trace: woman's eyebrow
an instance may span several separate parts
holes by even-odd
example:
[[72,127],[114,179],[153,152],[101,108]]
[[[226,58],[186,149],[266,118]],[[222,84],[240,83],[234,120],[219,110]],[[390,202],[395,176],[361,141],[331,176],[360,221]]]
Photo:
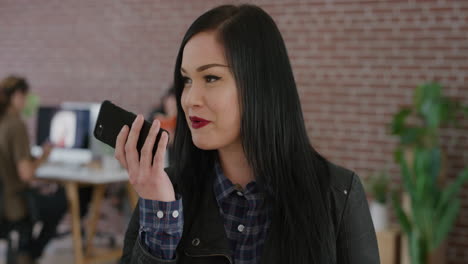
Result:
[[[208,69],[214,67],[227,67],[229,66],[225,65],[213,63],[214,64],[209,64],[203,65],[197,68],[197,72],[200,72]],[[181,72],[186,73],[186,70],[185,69],[181,67]]]
[[204,65],[197,68],[197,71],[200,72],[213,67],[228,67],[227,65],[217,64],[206,64],[208,65]]

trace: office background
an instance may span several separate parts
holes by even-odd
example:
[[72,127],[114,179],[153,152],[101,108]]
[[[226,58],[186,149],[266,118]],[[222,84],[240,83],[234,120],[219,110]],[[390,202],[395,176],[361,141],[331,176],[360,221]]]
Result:
[[[388,166],[398,183],[398,167],[392,157],[397,139],[390,135],[388,126],[392,117],[400,107],[411,103],[414,87],[428,81],[438,81],[443,85],[445,94],[468,103],[468,0],[310,0],[306,1],[260,0],[243,2],[258,4],[271,14],[283,34],[291,60],[301,99],[308,130],[314,146],[328,158],[355,171],[363,177]],[[183,34],[191,22],[204,11],[227,1],[84,0],[53,0],[47,1],[25,0],[0,0],[0,74],[4,76],[13,73],[25,76],[29,81],[33,92],[40,96],[42,104],[58,104],[64,101],[101,101],[107,98],[135,112],[146,113],[158,102],[172,80],[175,59]],[[462,168],[468,164],[468,120],[462,120],[460,129],[445,129],[442,134],[448,159],[448,178],[452,178]],[[462,206],[455,228],[449,236],[448,263],[468,263],[468,185],[461,192]],[[31,137],[34,137],[34,122],[30,119]]]

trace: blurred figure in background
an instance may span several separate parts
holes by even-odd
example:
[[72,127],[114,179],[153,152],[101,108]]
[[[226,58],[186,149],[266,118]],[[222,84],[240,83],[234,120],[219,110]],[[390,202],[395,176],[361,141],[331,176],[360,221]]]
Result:
[[[177,103],[174,88],[172,84],[171,87],[167,90],[166,94],[162,97],[159,105],[150,112],[150,116],[149,120],[153,121],[154,119],[158,119],[161,123],[161,128],[162,128],[168,131],[170,135],[173,135],[175,130],[176,125],[177,109]],[[170,137],[170,144],[172,143],[171,139],[174,137]]]
[[[54,185],[40,182],[35,179],[35,172],[40,165],[46,162],[52,149],[51,144],[43,145],[43,154],[35,160],[31,155],[27,127],[21,117],[21,113],[25,107],[29,86],[24,78],[13,76],[9,76],[0,83],[0,201],[1,205],[0,220],[3,233],[7,233],[12,230],[16,230],[19,235],[18,241],[13,242],[8,236],[7,264],[20,263],[35,263],[42,253],[46,245],[55,234],[57,225],[66,211],[67,205],[64,190]],[[41,232],[35,238],[32,234],[33,225],[37,222],[42,222]]]
[[171,159],[173,153],[172,149],[172,145],[176,126],[177,112],[177,102],[175,94],[174,86],[172,84],[163,97],[162,97],[159,105],[151,111],[149,116],[149,120],[153,121],[154,119],[158,119],[161,123],[161,127],[169,132],[169,139],[167,152],[168,154],[166,158],[166,166],[168,166]]

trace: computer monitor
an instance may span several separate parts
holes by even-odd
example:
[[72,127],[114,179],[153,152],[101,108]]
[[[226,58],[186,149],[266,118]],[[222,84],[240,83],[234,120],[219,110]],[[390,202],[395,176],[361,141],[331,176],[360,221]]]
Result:
[[37,121],[36,138],[36,143],[40,146],[47,142],[52,143],[56,148],[73,149],[88,149],[90,145],[89,143],[90,139],[90,111],[87,109],[78,109],[49,106],[47,107],[44,106],[39,108]]
[[92,135],[100,107],[100,103],[74,102],[66,102],[56,106],[41,106],[37,114],[36,135],[36,145],[32,149],[33,155],[37,156],[42,153],[41,145],[47,141],[52,142],[55,146],[49,158],[50,162],[82,164],[90,162],[94,156],[103,154],[106,150],[103,150],[103,144],[96,140]]
[[89,149],[92,153],[93,156],[109,155],[111,151],[113,154],[113,149],[95,138],[93,134],[94,129],[100,109],[102,103],[92,102],[65,102],[60,105],[64,109],[76,109],[85,110],[89,111],[90,116],[89,123],[90,124],[89,129]]

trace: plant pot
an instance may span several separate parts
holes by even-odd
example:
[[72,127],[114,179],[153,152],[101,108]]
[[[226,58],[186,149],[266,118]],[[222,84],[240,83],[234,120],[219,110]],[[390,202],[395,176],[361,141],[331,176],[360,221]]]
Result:
[[[443,264],[447,263],[446,260],[447,241],[444,241],[439,247],[430,252],[428,252],[427,258],[427,262],[423,264]],[[401,256],[400,263],[403,264],[413,264],[410,260],[408,248],[408,239],[406,235],[402,235],[401,239]]]
[[429,253],[428,260],[428,264],[442,264],[446,263],[446,255],[447,243],[445,240],[438,248]]
[[376,232],[384,230],[388,228],[388,213],[387,206],[384,204],[379,203],[373,200],[370,204],[370,211],[374,226]]

